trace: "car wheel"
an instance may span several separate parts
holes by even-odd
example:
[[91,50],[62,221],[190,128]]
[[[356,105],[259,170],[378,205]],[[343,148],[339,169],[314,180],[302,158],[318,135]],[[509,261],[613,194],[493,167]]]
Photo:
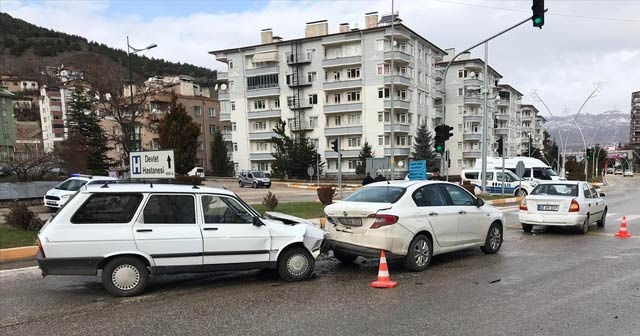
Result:
[[582,225],[579,227],[578,232],[578,233],[582,234],[586,234],[588,231],[590,222],[589,221],[590,219],[588,215],[587,217]]
[[432,255],[432,241],[426,236],[422,234],[419,234],[412,240],[409,246],[408,252],[403,261],[403,265],[407,270],[414,271],[418,272],[423,271],[427,268],[430,262]]
[[258,183],[254,182],[253,181],[252,188],[257,188],[257,184]]
[[517,196],[524,197],[528,195],[528,193],[525,188],[521,188],[517,190],[516,195]]
[[482,251],[487,254],[494,254],[498,252],[501,247],[503,240],[503,233],[501,225],[497,223],[493,223],[490,227],[485,240],[485,245],[481,247]]
[[148,270],[144,262],[137,258],[133,257],[118,257],[108,262],[102,271],[102,283],[105,290],[114,296],[123,297],[135,296],[143,292],[147,285],[148,279]]
[[605,226],[607,211],[606,207],[604,211],[603,211],[601,219],[598,221],[597,222],[597,227],[602,228]]
[[356,260],[358,256],[356,255],[344,252],[333,250],[334,257],[340,261],[342,263],[348,264],[352,263]]
[[532,231],[533,225],[529,224],[527,224],[521,223],[523,231],[529,233]]
[[309,278],[314,271],[315,261],[313,257],[306,248],[298,247],[293,247],[284,251],[279,258],[277,268],[278,268],[278,272],[281,278],[287,281],[300,281]]
[[242,181],[239,181],[239,187],[242,188],[244,187],[244,185]]

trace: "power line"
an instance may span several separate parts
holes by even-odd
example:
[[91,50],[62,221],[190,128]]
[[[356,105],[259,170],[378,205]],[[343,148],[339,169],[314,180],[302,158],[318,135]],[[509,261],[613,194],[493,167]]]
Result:
[[[622,22],[640,22],[640,19],[617,18],[605,17],[600,17],[577,15],[569,14],[553,13],[547,12],[545,15],[568,17],[587,19],[596,20],[615,21]],[[461,2],[446,0],[432,0],[434,1],[443,3],[460,5],[464,6],[485,8],[509,11],[520,12],[528,12],[530,11],[517,9],[501,7],[481,5],[469,3]]]

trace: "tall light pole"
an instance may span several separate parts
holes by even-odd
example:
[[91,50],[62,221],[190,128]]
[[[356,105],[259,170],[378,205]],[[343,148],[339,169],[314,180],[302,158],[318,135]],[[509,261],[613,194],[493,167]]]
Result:
[[543,105],[549,114],[554,120],[560,141],[560,149],[558,152],[558,167],[560,171],[558,173],[562,175],[564,170],[564,160],[562,154],[566,149],[566,144],[563,140],[563,138],[560,127],[558,127],[558,123],[557,119],[553,114],[550,109],[544,101],[539,95],[536,91],[532,91],[532,95],[535,100],[543,104]]
[[157,47],[157,44],[153,43],[144,48],[139,49],[132,47],[129,43],[129,38],[127,35],[127,46],[128,66],[129,78],[130,100],[131,126],[130,152],[135,151],[137,146],[136,138],[135,121],[133,117],[134,115],[134,103],[133,84],[132,73],[131,58],[131,54],[133,54],[147,50]]
[[601,83],[596,83],[593,90],[583,103],[576,114],[573,118],[573,120],[580,133],[584,145],[585,151],[585,157],[584,159],[585,163],[584,172],[585,176],[585,180],[587,180],[588,172],[588,162],[586,158],[587,152],[587,146],[583,132],[577,121],[579,115],[586,104],[590,99],[595,97],[601,89]]

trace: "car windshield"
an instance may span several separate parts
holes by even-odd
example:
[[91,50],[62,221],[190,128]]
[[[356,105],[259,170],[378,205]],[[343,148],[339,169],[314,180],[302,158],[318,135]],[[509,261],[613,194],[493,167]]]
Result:
[[254,178],[262,178],[266,177],[264,173],[262,172],[254,172],[253,174]]
[[402,187],[390,186],[378,186],[372,187],[362,188],[356,191],[344,199],[344,201],[357,202],[387,203],[394,203],[398,201],[404,193],[406,189]]
[[578,186],[575,184],[539,184],[531,193],[531,195],[552,196],[557,196],[578,197]]
[[70,179],[68,180],[67,180],[55,187],[55,189],[67,191],[76,191],[80,189],[81,187],[87,183],[87,181],[76,179]]
[[558,176],[558,174],[551,168],[543,168],[544,171],[547,176]]

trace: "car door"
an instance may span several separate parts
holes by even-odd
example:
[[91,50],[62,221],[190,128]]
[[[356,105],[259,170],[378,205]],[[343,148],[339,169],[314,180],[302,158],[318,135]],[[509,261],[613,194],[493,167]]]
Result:
[[433,230],[435,242],[442,247],[454,246],[457,240],[458,222],[457,218],[458,214],[454,208],[447,206],[447,201],[438,184],[427,184],[417,189],[412,196],[421,215],[430,223]]
[[271,245],[271,236],[267,226],[253,226],[253,216],[236,198],[226,195],[207,194],[200,196],[202,221],[201,228],[204,245],[204,264],[229,264],[263,262],[269,261],[269,253]]
[[157,266],[201,265],[203,259],[202,255],[203,251],[202,235],[199,226],[196,222],[195,196],[191,194],[153,194],[148,197],[142,212],[137,219],[133,229],[136,243],[139,250],[148,254],[153,258]]
[[588,185],[598,213],[599,214],[593,218],[601,219],[601,217],[604,212],[605,207],[606,207],[604,199],[602,199],[597,191],[590,184]]
[[448,199],[448,204],[450,208],[455,209],[458,225],[457,244],[466,244],[470,243],[483,242],[489,226],[488,220],[489,216],[481,208],[477,207],[475,198],[468,192],[459,186],[451,184],[443,184],[442,186]]

